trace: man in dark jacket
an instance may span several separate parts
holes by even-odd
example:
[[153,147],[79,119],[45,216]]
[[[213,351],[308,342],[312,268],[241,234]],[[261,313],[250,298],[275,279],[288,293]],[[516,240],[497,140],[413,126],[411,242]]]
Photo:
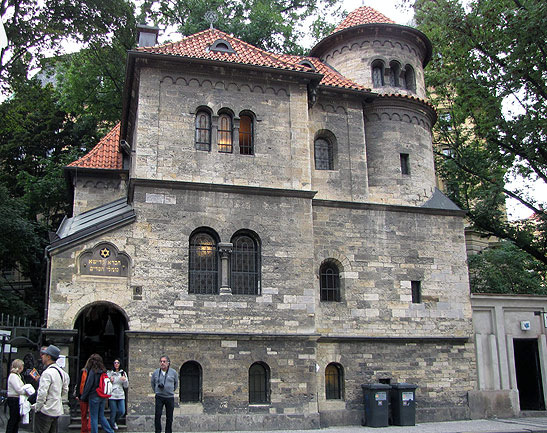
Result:
[[178,374],[174,369],[170,369],[170,359],[166,354],[160,357],[160,368],[156,369],[152,375],[151,380],[151,384],[152,388],[155,393],[155,433],[161,433],[161,417],[163,410],[163,406],[165,406],[166,412],[166,420],[165,433],[172,433],[172,429],[173,415],[175,403],[174,398],[175,391],[178,386]]

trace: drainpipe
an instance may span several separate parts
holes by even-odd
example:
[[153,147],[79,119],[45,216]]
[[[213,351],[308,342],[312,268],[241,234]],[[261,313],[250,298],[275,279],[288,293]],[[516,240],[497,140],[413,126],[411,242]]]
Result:
[[44,314],[44,318],[42,328],[46,328],[47,324],[49,300],[50,286],[50,269],[51,265],[50,252],[50,248],[48,245],[44,250],[44,257],[46,264],[46,275],[45,282],[46,286],[45,295]]

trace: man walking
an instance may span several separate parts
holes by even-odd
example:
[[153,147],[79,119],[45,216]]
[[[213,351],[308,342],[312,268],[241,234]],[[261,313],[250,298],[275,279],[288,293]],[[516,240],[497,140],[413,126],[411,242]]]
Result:
[[36,402],[33,406],[36,412],[35,417],[35,433],[57,433],[58,421],[58,417],[63,414],[62,399],[68,397],[68,392],[70,380],[68,374],[55,364],[60,355],[60,349],[53,345],[51,345],[46,348],[41,350],[40,355],[41,360],[45,368],[41,375],[38,388]]
[[166,410],[166,418],[165,433],[172,433],[173,412],[175,403],[174,394],[178,386],[178,374],[174,369],[170,369],[170,359],[166,354],[160,357],[160,368],[156,369],[152,375],[151,382],[152,389],[155,393],[155,433],[161,433],[161,418],[164,405]]

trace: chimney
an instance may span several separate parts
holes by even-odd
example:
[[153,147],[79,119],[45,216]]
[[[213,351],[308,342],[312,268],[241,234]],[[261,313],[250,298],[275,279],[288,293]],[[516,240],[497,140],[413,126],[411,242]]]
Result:
[[159,27],[149,26],[140,23],[137,27],[138,47],[148,47],[157,45],[158,39]]

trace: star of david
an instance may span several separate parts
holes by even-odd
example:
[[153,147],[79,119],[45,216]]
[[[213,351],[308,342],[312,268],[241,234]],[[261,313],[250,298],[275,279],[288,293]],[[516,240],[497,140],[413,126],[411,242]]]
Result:
[[110,256],[110,252],[108,248],[103,248],[105,249],[100,250],[100,255],[104,258],[106,258]]

